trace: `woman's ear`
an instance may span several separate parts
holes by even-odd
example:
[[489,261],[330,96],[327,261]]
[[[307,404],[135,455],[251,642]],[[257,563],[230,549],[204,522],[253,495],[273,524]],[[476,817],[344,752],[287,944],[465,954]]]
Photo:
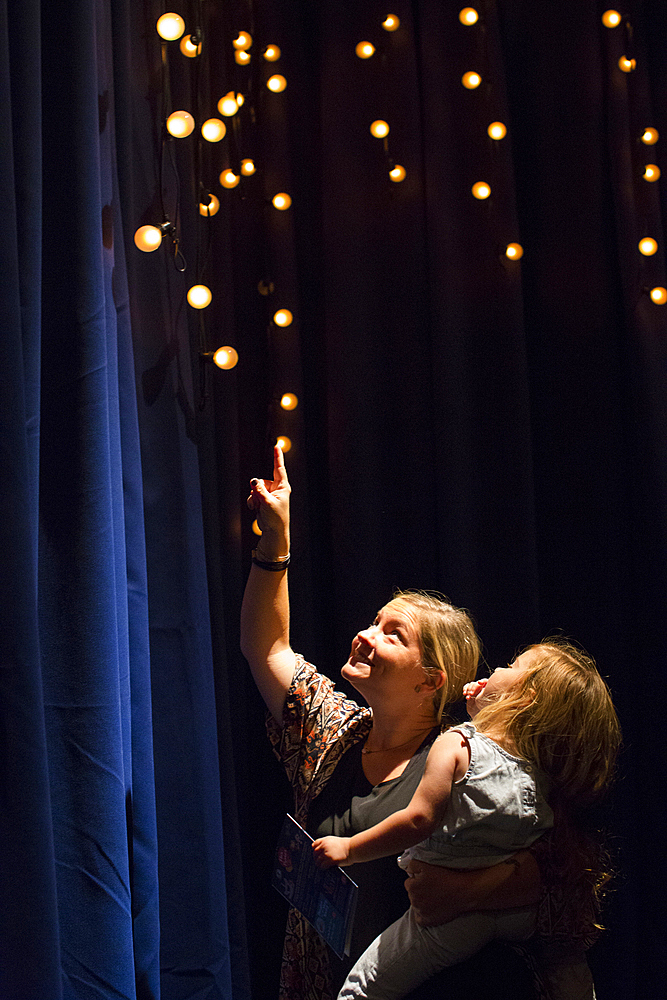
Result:
[[424,670],[424,680],[420,686],[428,689],[434,692],[440,689],[446,682],[447,678],[445,672],[440,670]]

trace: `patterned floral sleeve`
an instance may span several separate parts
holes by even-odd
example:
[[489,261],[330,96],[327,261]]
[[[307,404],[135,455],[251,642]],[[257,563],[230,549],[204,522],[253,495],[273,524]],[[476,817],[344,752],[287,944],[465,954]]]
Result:
[[284,766],[295,795],[295,817],[303,826],[311,803],[324,786],[344,752],[368,733],[371,722],[371,713],[335,689],[334,683],[298,654],[295,674],[286,698],[282,729],[271,716],[267,716],[267,731],[275,753]]

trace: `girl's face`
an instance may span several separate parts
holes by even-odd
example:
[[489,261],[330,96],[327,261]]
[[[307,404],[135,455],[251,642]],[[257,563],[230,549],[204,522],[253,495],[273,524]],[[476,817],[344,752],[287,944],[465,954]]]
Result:
[[473,682],[464,689],[467,701],[467,711],[472,720],[482,708],[496,700],[503,694],[518,684],[523,678],[537,655],[535,650],[527,650],[506,667],[500,667],[494,670],[488,679],[481,679]]
[[380,610],[373,624],[358,633],[353,640],[350,655],[342,670],[342,676],[367,698],[375,691],[380,692],[385,696],[395,693],[399,697],[403,687],[407,690],[424,681],[419,636],[419,623],[417,615],[413,609],[398,602],[391,602]]

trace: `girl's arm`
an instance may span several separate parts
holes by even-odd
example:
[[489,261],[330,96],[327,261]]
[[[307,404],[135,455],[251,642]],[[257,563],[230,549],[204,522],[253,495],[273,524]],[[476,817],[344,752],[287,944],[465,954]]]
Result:
[[424,774],[408,806],[396,812],[374,826],[351,837],[324,837],[314,841],[313,847],[318,867],[327,868],[336,864],[342,866],[373,860],[400,852],[430,836],[442,820],[451,792],[452,783],[458,774],[464,774],[468,767],[469,753],[465,739],[458,732],[449,731],[436,739],[429,753]]

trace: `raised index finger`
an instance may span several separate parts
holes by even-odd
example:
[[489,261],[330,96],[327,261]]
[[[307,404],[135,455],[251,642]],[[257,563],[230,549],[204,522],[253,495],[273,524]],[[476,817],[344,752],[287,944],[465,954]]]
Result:
[[287,480],[287,475],[284,462],[283,452],[280,446],[277,443],[274,447],[274,465],[273,478],[274,482],[281,484],[285,483]]

